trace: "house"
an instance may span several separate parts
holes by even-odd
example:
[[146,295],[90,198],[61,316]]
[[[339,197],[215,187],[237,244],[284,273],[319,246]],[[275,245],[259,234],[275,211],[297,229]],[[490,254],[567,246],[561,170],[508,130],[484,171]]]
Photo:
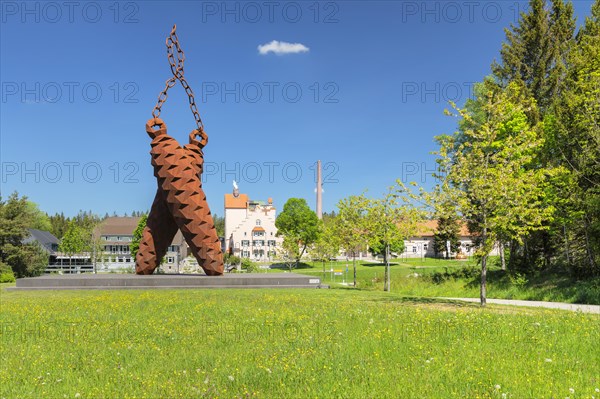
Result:
[[28,229],[30,235],[22,243],[29,244],[35,242],[48,253],[48,263],[43,273],[54,273],[52,272],[70,273],[93,272],[93,267],[89,253],[71,254],[71,255],[59,252],[59,248],[60,240],[51,233],[47,231],[32,229]]
[[[137,227],[140,217],[108,217],[98,226],[94,234],[100,241],[101,252],[97,257],[96,266],[96,270],[100,272],[129,271],[133,272],[135,269],[135,260],[131,255],[131,250],[130,245],[133,239],[133,233]],[[166,254],[160,267],[163,272],[170,273],[177,273],[182,271],[180,268],[182,261],[187,257],[188,249],[182,234],[178,230]]]
[[29,233],[29,236],[23,240],[23,244],[28,244],[36,242],[46,251],[51,259],[55,257],[58,250],[59,241],[51,232],[35,229],[27,229]]
[[29,233],[29,236],[23,240],[23,244],[27,244],[36,243],[40,245],[40,247],[46,251],[48,255],[48,266],[56,263],[58,251],[59,241],[51,232],[35,229],[27,229]]
[[[441,257],[445,254],[436,254],[434,248],[434,235],[437,230],[438,220],[427,220],[419,223],[417,234],[409,239],[404,241],[405,249],[401,256],[418,258],[421,257]],[[466,256],[470,256],[474,254],[475,250],[475,245],[474,241],[475,237],[468,229],[466,223],[461,223],[459,232],[460,248],[460,253]],[[499,255],[497,246],[495,246],[490,255]],[[451,253],[452,257],[456,256],[456,253]]]
[[275,227],[276,209],[271,198],[266,201],[251,200],[247,194],[241,194],[235,182],[233,193],[227,193],[224,197],[225,232],[224,241],[224,252],[256,261],[272,261],[276,255],[276,247],[282,244],[282,238],[277,236],[277,228]]

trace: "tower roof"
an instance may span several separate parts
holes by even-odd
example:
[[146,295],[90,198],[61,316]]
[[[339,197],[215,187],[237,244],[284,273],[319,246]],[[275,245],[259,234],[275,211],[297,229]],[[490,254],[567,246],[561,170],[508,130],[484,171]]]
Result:
[[249,201],[247,194],[239,194],[236,198],[233,194],[227,193],[225,195],[225,209],[246,209]]

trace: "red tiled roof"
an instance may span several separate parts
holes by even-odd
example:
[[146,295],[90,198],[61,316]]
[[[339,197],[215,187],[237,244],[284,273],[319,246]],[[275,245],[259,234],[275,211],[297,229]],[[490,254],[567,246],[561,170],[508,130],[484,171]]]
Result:
[[[438,224],[438,220],[428,220],[421,222],[418,226],[418,230],[415,236],[421,236],[430,237],[434,235],[437,230]],[[469,232],[467,225],[463,222],[459,222],[460,226],[459,235],[462,236],[469,236],[473,235]]]
[[247,194],[240,194],[236,198],[233,194],[225,194],[224,200],[225,204],[225,209],[247,209],[247,204],[249,200]]

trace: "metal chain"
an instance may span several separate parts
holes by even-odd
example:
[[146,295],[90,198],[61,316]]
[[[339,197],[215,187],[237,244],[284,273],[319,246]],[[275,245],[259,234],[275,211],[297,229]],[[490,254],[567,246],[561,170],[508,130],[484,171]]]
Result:
[[[166,40],[167,51],[167,55],[173,77],[167,80],[165,85],[165,89],[159,94],[157,103],[152,112],[153,118],[158,118],[160,115],[162,106],[168,97],[167,91],[174,86],[178,79],[187,94],[191,110],[193,114],[200,133],[204,133],[204,127],[197,108],[193,91],[185,79],[183,65],[184,67],[185,56],[180,46],[176,32],[176,26],[175,24],[169,36]],[[177,52],[177,57],[175,57],[175,48]]]

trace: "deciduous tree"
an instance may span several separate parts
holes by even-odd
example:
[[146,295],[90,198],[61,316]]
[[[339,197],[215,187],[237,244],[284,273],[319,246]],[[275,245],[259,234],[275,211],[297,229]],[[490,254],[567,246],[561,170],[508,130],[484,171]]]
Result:
[[312,245],[318,239],[320,234],[321,222],[318,218],[315,212],[310,209],[305,199],[295,198],[290,198],[284,205],[283,211],[277,217],[275,224],[278,230],[277,234],[284,237],[288,250],[291,250],[294,242],[298,249],[295,253],[296,266],[308,247]]

